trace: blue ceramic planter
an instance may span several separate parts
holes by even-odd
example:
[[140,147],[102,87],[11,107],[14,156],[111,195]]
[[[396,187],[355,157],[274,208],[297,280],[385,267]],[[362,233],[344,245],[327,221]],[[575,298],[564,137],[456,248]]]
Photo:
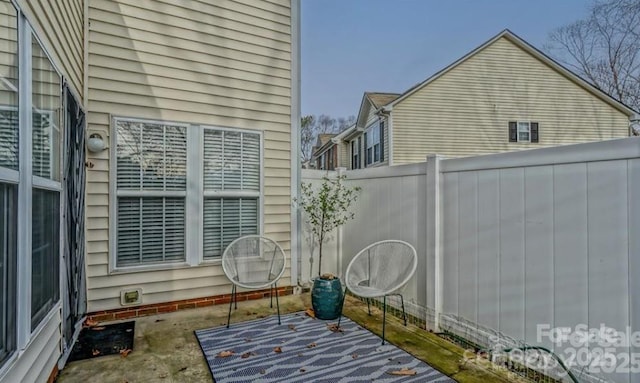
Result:
[[341,313],[341,307],[343,295],[342,285],[339,278],[335,278],[331,280],[316,278],[313,285],[312,292],[312,304],[315,315],[318,319],[331,320],[338,318]]

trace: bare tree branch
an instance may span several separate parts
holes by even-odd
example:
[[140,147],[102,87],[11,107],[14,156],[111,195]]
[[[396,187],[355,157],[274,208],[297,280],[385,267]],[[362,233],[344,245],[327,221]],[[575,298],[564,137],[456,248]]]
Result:
[[301,130],[300,134],[301,146],[301,159],[303,163],[311,159],[313,147],[319,134],[338,133],[347,128],[355,122],[355,116],[352,115],[345,118],[341,117],[336,119],[328,115],[323,114],[317,117],[312,115],[303,116],[301,120]]
[[637,110],[640,106],[640,0],[597,0],[592,5],[586,18],[556,29],[549,36],[549,42],[545,46],[545,50],[553,57],[609,95]]

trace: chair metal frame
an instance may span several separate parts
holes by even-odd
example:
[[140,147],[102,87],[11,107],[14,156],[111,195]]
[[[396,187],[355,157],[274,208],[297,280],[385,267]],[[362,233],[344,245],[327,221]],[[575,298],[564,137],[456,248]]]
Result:
[[[252,290],[256,290],[269,287],[270,295],[270,308],[273,308],[273,299],[274,293],[276,298],[277,313],[278,317],[278,324],[281,324],[277,285],[278,280],[283,276],[286,270],[286,254],[280,245],[274,240],[268,237],[260,235],[246,235],[236,239],[229,244],[225,249],[222,256],[222,264],[224,273],[231,282],[232,284],[232,291],[229,305],[228,318],[226,327],[229,328],[232,308],[235,302],[235,308],[237,311],[237,286]],[[271,260],[270,275],[274,275],[274,263],[276,255],[278,251],[282,254],[284,262],[282,268],[274,278],[270,281],[262,285],[247,285],[230,277],[233,273],[227,269],[225,259],[228,255],[228,251],[233,245],[242,240],[248,239],[249,238],[257,238],[261,240],[265,240],[274,244],[274,252]]]
[[[370,300],[373,298],[379,298],[379,295],[371,296],[358,294],[348,287],[349,274],[353,266],[359,259],[359,257],[366,256],[369,250],[374,247],[386,243],[398,243],[407,246],[411,251],[413,256],[411,270],[402,282],[391,288],[387,294],[382,295],[383,301],[383,317],[382,340],[382,344],[385,344],[386,310],[386,298],[389,296],[400,296],[403,315],[404,325],[406,326],[407,322],[403,294],[400,292],[415,274],[417,267],[417,253],[414,247],[407,242],[399,240],[383,240],[371,244],[360,251],[350,262],[345,273],[345,292],[343,296],[342,309],[344,306],[344,301],[346,298],[347,292],[350,291],[355,295],[367,299],[368,314],[371,315]],[[341,313],[338,323],[338,327],[340,326],[342,315]]]

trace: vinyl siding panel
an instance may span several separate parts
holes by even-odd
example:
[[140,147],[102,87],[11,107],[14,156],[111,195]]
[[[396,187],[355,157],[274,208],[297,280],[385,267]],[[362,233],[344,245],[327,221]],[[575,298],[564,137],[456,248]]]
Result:
[[[279,242],[288,255],[290,250],[291,168],[291,18],[290,1],[251,1],[229,0],[219,1],[139,0],[90,0],[89,5],[88,88],[89,112],[87,119],[90,129],[111,131],[111,117],[116,116],[181,122],[193,124],[263,131],[263,234]],[[87,239],[88,311],[120,308],[120,289],[134,286],[143,288],[143,304],[155,303],[229,293],[230,286],[218,263],[189,267],[137,272],[109,273],[109,241],[116,233],[109,235],[109,150],[98,154],[88,154],[93,166],[87,173]],[[290,284],[290,273],[288,269],[281,285]]]
[[0,380],[3,382],[46,382],[61,355],[60,347],[61,343],[61,335],[60,328],[61,320],[60,311],[56,310],[48,319],[26,348],[20,355],[19,359],[12,365],[9,368],[6,374]]
[[340,167],[349,168],[351,163],[350,150],[350,143],[346,143],[346,142],[341,140],[337,145],[339,149],[338,155],[339,157],[338,162],[338,166]]
[[39,39],[44,43],[45,48],[52,57],[59,69],[79,96],[83,97],[83,75],[84,39],[84,9],[83,0],[52,1],[48,0],[34,0],[30,1],[18,0],[17,2],[26,16]]
[[[436,153],[449,157],[471,156],[499,152],[627,137],[629,133],[627,116],[548,66],[503,37],[395,105],[393,109],[393,146],[394,164],[422,162],[428,153]],[[508,143],[508,121],[519,121],[539,122],[539,143]]]

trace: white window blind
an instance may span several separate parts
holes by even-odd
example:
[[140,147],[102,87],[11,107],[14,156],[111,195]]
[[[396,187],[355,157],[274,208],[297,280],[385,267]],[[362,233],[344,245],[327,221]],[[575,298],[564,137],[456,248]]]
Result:
[[204,202],[204,255],[205,259],[209,259],[220,257],[227,245],[237,238],[241,236],[258,233],[258,225],[259,215],[257,198],[206,198]]
[[59,180],[59,171],[60,173],[59,162],[60,150],[59,145],[54,144],[60,142],[60,131],[56,119],[57,113],[46,111],[40,111],[32,113],[33,125],[32,141],[33,141],[32,153],[33,159],[32,165],[33,169],[33,174],[41,177],[55,180]]
[[[18,170],[19,161],[18,154],[19,137],[18,112],[17,110],[0,110],[0,167],[10,168],[8,169]],[[0,89],[0,96],[2,92]]]
[[117,255],[116,266],[120,267],[184,261],[186,252],[185,227],[185,216],[187,177],[187,126],[117,119],[116,123],[117,135]]
[[118,247],[118,266],[126,266],[150,263],[175,262],[184,261],[185,251],[185,198],[159,197],[118,197],[118,231],[117,235]]
[[260,187],[260,135],[253,133],[243,133],[234,131],[216,130],[207,128],[204,132],[204,190],[221,191],[259,191]]
[[259,232],[260,165],[260,134],[252,133],[213,129],[207,128],[204,132],[204,161],[203,172],[204,192],[203,215],[203,255],[206,260],[214,259],[220,257],[228,244],[238,237]]

